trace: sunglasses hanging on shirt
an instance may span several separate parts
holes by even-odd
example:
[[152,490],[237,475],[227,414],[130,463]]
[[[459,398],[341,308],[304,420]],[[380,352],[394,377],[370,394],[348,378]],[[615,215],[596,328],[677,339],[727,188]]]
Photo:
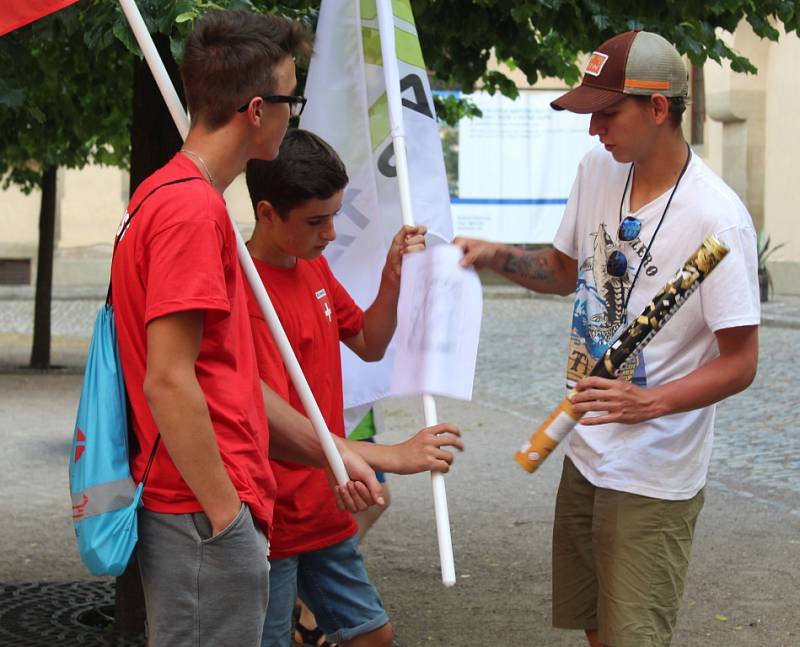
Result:
[[[626,216],[620,223],[617,236],[619,242],[629,242],[635,240],[641,231],[641,222],[638,218],[631,216]],[[626,274],[628,266],[628,262],[624,253],[619,250],[614,250],[609,256],[607,263],[607,270],[608,274],[616,278],[621,278]]]
[[[634,167],[634,163],[631,163],[619,207],[619,228],[617,233],[619,242],[629,242],[635,240],[640,234],[642,227],[641,221],[633,216],[622,217],[624,201],[630,185]],[[692,154],[690,147],[687,143],[687,155],[686,160],[668,199],[655,230],[642,258],[645,259],[649,258],[651,248],[660,229],[678,186],[688,167]],[[626,275],[629,263],[624,253],[616,248],[608,257],[606,267],[607,273],[611,276],[620,279]],[[641,270],[644,264],[644,260],[638,266],[633,280],[624,298],[623,317],[623,326],[627,321],[627,312],[629,300]]]

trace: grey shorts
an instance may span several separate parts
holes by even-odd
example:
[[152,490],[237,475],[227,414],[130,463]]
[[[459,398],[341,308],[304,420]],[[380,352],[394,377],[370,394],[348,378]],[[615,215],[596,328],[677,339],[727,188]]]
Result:
[[249,508],[243,504],[239,514],[227,528],[211,539],[211,525],[205,514],[161,514],[142,509],[138,516],[139,532],[137,555],[145,597],[149,643],[150,647],[255,647],[259,645],[268,602],[269,568],[267,559],[268,545],[264,534],[254,525]]

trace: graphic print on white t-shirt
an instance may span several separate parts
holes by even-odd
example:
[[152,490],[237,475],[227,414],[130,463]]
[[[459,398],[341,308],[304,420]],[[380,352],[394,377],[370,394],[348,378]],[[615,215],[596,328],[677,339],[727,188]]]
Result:
[[[658,273],[658,268],[650,254],[645,257],[646,246],[639,237],[629,242],[616,243],[608,233],[606,224],[601,222],[595,232],[589,234],[592,240],[591,247],[593,254],[585,258],[579,269],[570,335],[567,365],[567,384],[570,389],[579,380],[587,375],[597,361],[623,329],[626,322],[625,311],[625,299],[631,288],[638,266],[639,258],[643,257],[642,273],[652,276]],[[640,386],[647,386],[647,373],[643,354],[639,355],[623,368],[621,377]],[[628,261],[627,273],[620,277],[611,276],[607,270],[608,258],[614,250],[623,251]]]
[[[670,206],[647,259],[645,252],[657,227],[670,191],[632,214],[642,222],[641,239],[619,245],[632,267],[628,276],[631,281],[638,263],[644,264],[631,294],[628,310],[629,321],[640,312],[709,234],[714,234],[732,250],[722,263],[670,320],[641,354],[646,358],[646,372],[641,364],[635,372],[645,374],[649,388],[682,378],[719,355],[714,332],[727,328],[759,324],[756,237],[752,222],[741,200],[695,154]],[[613,423],[589,427],[578,424],[568,437],[565,452],[585,478],[598,487],[669,500],[685,500],[695,495],[705,482],[712,447],[714,405],[633,424]],[[570,381],[582,376],[622,327],[604,335],[604,327],[613,326],[615,301],[604,270],[606,259],[617,242],[619,206],[629,168],[615,160],[600,146],[582,160],[565,214],[554,241],[556,249],[577,260],[578,278],[568,368],[576,367]],[[628,215],[624,204],[622,218]]]

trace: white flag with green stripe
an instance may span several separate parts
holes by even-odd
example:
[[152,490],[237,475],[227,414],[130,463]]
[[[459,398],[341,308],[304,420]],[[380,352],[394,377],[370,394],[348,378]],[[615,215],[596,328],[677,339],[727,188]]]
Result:
[[[336,276],[362,308],[368,307],[376,296],[389,242],[402,225],[402,220],[383,71],[375,0],[322,0],[316,34],[315,53],[311,61],[305,92],[309,100],[299,125],[320,135],[336,149],[346,164],[350,182],[345,192],[343,208],[336,220],[337,240],[326,249],[326,256]],[[449,197],[442,151],[430,88],[409,0],[393,0],[396,46],[402,94],[407,153],[414,215],[417,223],[426,225],[432,237],[449,242],[453,236]],[[346,408],[373,402],[389,395],[393,352],[391,346],[382,362],[366,364],[342,346]]]

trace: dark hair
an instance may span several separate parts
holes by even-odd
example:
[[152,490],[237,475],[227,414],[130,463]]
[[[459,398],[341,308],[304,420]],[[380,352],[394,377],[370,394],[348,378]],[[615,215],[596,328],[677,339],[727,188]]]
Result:
[[287,57],[310,55],[312,36],[300,23],[281,17],[238,10],[214,11],[207,13],[197,24],[186,40],[181,67],[181,72],[188,108],[194,121],[200,121],[213,130],[224,126],[235,115],[237,108],[255,96],[274,92],[274,66]]
[[276,159],[270,161],[251,159],[246,165],[246,181],[255,213],[259,201],[268,201],[283,219],[288,218],[288,212],[311,199],[327,200],[346,187],[349,181],[344,164],[334,149],[320,137],[308,131],[300,129],[290,129],[282,142]]
[[[684,96],[675,96],[673,97],[665,97],[668,102],[668,114],[670,125],[675,129],[681,128],[682,119],[683,115],[687,108],[688,98]],[[651,95],[628,95],[638,101],[642,104],[650,102]]]

